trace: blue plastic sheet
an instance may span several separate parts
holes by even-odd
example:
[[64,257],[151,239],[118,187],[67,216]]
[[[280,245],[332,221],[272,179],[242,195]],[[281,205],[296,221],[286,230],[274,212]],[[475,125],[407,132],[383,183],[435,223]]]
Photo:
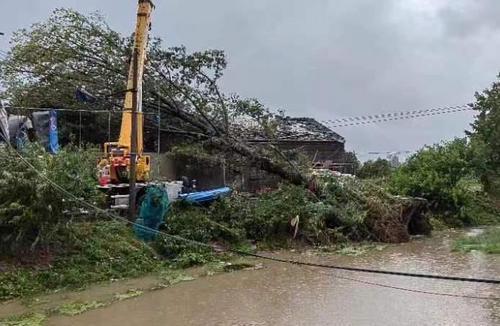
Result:
[[183,200],[187,202],[199,204],[204,204],[212,202],[220,198],[226,197],[230,195],[232,191],[230,187],[222,187],[224,188],[219,188],[207,191],[203,191],[184,194],[179,195],[179,199]]
[[50,110],[49,117],[49,138],[48,151],[53,154],[57,154],[59,150],[58,136],[57,117],[57,111],[53,110]]

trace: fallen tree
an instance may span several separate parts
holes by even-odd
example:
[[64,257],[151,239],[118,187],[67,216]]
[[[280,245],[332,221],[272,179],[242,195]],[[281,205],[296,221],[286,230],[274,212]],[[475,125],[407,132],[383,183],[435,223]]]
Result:
[[[6,89],[5,94],[13,106],[28,107],[57,107],[100,110],[121,107],[132,43],[132,37],[123,37],[111,29],[100,15],[94,14],[86,16],[70,9],[57,9],[47,21],[33,25],[29,30],[23,29],[15,33],[7,58],[0,63],[0,74],[3,85]],[[271,143],[265,146],[250,146],[234,127],[239,119],[251,119],[266,137],[273,139],[276,126],[272,114],[256,100],[242,99],[236,95],[226,96],[217,86],[227,63],[223,52],[216,50],[188,53],[184,47],[163,48],[161,39],[154,39],[150,42],[143,94],[143,107],[145,112],[161,112],[162,130],[214,147],[223,154],[238,154],[267,171],[295,184],[304,184],[308,177],[301,172]],[[94,117],[94,122],[86,123],[84,141],[96,144],[102,143],[102,134],[108,122],[106,118]],[[91,103],[79,103],[74,96],[76,88],[83,88],[96,97]],[[60,121],[61,125],[74,124],[74,121]],[[147,142],[149,132],[147,129],[145,137]]]
[[[299,242],[315,246],[328,246],[351,241],[373,241],[391,243],[407,242],[413,234],[430,234],[431,230],[427,214],[428,208],[426,200],[393,196],[383,189],[361,180],[327,176],[317,179],[318,188],[316,192],[312,192],[304,187],[284,184],[277,190],[255,196],[244,194],[236,194],[207,208],[182,204],[174,205],[172,212],[165,219],[166,233],[204,243],[217,244],[223,246],[240,246],[250,241],[259,245],[279,247]],[[209,249],[167,237],[159,236],[155,243],[158,252],[175,261],[179,259],[184,262],[188,257],[194,263],[201,261]]]

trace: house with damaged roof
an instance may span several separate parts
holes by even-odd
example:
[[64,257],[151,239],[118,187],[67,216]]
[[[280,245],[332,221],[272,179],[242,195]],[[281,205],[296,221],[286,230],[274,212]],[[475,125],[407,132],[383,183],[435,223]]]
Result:
[[[349,156],[346,156],[345,149],[345,138],[332,130],[323,124],[312,118],[306,117],[276,117],[279,121],[278,127],[276,133],[276,139],[272,141],[282,150],[297,150],[304,154],[313,161],[316,168],[322,168],[334,170],[345,173],[353,173],[352,168],[352,162],[349,162]],[[248,138],[249,143],[265,143],[271,140],[258,137]]]
[[[339,134],[312,118],[304,117],[293,117],[273,116],[273,122],[276,127],[272,137],[269,137],[260,125],[252,118],[239,118],[231,127],[233,132],[253,146],[263,145],[271,143],[285,153],[299,152],[313,161],[315,168],[334,170],[344,173],[354,173],[354,163],[349,161],[352,156],[345,153],[345,139]],[[184,161],[178,159],[172,160],[171,165],[166,173],[170,179],[178,179],[183,176],[195,179],[200,189],[208,189],[225,185],[230,185],[239,190],[253,192],[268,188],[276,187],[281,179],[264,171],[257,166],[249,165],[242,169],[234,170],[230,161],[208,167],[206,166],[200,167],[198,163],[188,160]]]

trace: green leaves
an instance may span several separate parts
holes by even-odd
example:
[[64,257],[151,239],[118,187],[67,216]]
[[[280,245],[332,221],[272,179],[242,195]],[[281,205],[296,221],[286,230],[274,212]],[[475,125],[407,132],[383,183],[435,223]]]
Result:
[[500,84],[497,80],[490,88],[483,91],[483,93],[476,93],[476,101],[472,106],[479,113],[472,125],[473,131],[469,133],[475,150],[474,162],[483,183],[487,191],[500,198],[500,109]]
[[473,225],[487,222],[491,222],[493,207],[484,192],[479,180],[475,154],[477,150],[474,143],[469,141],[465,138],[457,139],[450,142],[424,148],[412,157],[401,167],[396,171],[390,181],[390,188],[395,193],[407,196],[422,197],[428,200],[434,212],[442,215],[450,224],[464,224]]
[[372,162],[372,160],[365,162],[355,175],[361,178],[382,178],[390,176],[393,171],[393,168],[388,160],[380,158]]
[[455,244],[455,249],[467,252],[475,250],[483,251],[487,253],[494,254],[500,254],[500,228],[496,227],[492,227],[494,228],[487,229],[483,232],[477,235],[472,236],[468,236],[458,240]]
[[63,149],[57,156],[52,156],[37,145],[33,145],[21,154],[32,164],[37,172],[23,162],[8,148],[0,148],[0,214],[0,241],[3,254],[10,254],[27,248],[42,247],[51,243],[64,225],[73,218],[78,216],[81,205],[68,198],[37,173],[45,176],[76,196],[88,201],[95,202],[100,200],[101,195],[96,188],[96,180],[95,163],[96,153],[74,149]]
[[[0,273],[0,301],[13,298],[27,296],[46,291],[64,288],[80,289],[89,284],[100,281],[109,281],[129,277],[135,277],[159,270],[165,266],[164,262],[158,259],[147,245],[137,240],[132,231],[128,226],[118,222],[105,221],[103,222],[81,223],[71,223],[65,231],[63,247],[59,249],[58,255],[49,266],[38,266],[34,268],[27,266],[13,268]],[[67,307],[73,310],[79,307]]]

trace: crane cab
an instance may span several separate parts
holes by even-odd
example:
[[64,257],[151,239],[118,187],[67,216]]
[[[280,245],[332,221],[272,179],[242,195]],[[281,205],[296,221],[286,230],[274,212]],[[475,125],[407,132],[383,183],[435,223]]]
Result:
[[[130,164],[130,160],[131,158],[130,153],[127,147],[121,147],[118,142],[108,142],[104,144],[104,151],[103,155],[98,162],[98,174],[99,184],[102,186],[110,184],[121,184],[129,182]],[[151,168],[151,160],[149,155],[137,155],[136,178],[137,182],[148,182]]]

